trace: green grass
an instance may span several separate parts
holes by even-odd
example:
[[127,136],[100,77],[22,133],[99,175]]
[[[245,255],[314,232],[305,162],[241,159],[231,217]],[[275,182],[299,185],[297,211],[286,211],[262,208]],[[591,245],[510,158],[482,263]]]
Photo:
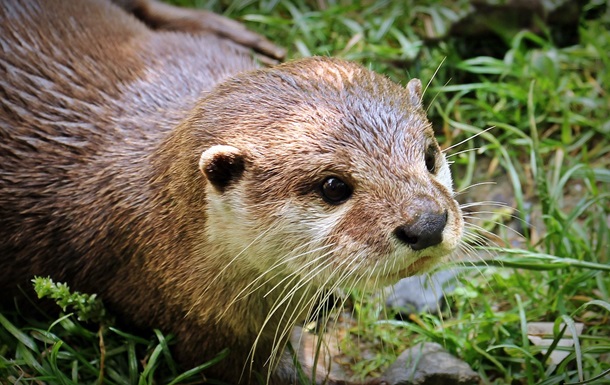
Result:
[[[290,59],[310,55],[333,55],[360,62],[404,85],[413,76],[430,85],[424,98],[442,146],[449,147],[480,132],[478,136],[450,150],[458,192],[477,182],[508,179],[515,210],[495,208],[510,215],[472,214],[487,219],[476,223],[497,237],[484,232],[469,237],[472,243],[471,257],[482,254],[486,261],[456,262],[464,270],[456,291],[448,295],[452,306],[439,316],[419,315],[410,322],[395,321],[377,309],[375,299],[354,298],[354,311],[361,323],[350,332],[358,343],[376,349],[375,354],[363,356],[360,348],[347,341],[344,348],[358,376],[379,373],[405,348],[418,341],[436,341],[469,363],[486,384],[517,384],[610,383],[610,163],[610,54],[610,11],[599,1],[588,4],[580,29],[580,43],[559,49],[546,29],[539,36],[526,32],[502,34],[506,49],[499,57],[472,56],[462,40],[451,38],[428,43],[420,37],[426,23],[441,33],[466,10],[465,1],[447,7],[439,1],[411,2],[372,1],[352,2],[326,1],[324,9],[304,1],[234,1],[229,5],[211,1],[198,4],[241,20],[288,49]],[[22,318],[15,309],[6,309],[0,319],[0,383],[70,383],[149,384],[156,375],[160,384],[181,375],[170,357],[167,338],[158,332],[149,340],[117,330],[104,321],[86,327],[72,315],[44,324]],[[555,336],[562,333],[561,324],[585,323],[585,329],[565,360],[557,365],[527,339],[526,324],[537,321],[555,322]],[[174,382],[202,379],[201,374],[188,372]],[[508,227],[515,227],[514,215],[525,237],[516,237]],[[486,253],[477,243],[489,243]],[[470,189],[476,198],[478,186]]]
[[49,279],[35,278],[35,288],[40,298],[47,297],[56,301],[66,315],[46,323],[22,317],[14,310],[0,314],[0,384],[28,382],[58,384],[151,384],[157,381],[169,384],[184,383],[195,380],[199,382],[202,378],[201,372],[225,356],[229,351],[221,351],[216,359],[182,373],[171,356],[170,348],[171,340],[158,330],[154,330],[154,338],[148,339],[122,331],[113,326],[115,321],[106,311],[101,300],[92,295],[70,292],[69,287],[62,283],[56,284]]

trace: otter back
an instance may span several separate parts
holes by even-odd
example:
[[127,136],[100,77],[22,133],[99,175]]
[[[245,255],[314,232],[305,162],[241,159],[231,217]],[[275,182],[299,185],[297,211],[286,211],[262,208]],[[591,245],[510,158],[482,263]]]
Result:
[[[140,205],[146,198],[141,190],[128,194],[114,190],[134,184],[145,185],[147,176],[140,170],[132,170],[134,163],[145,164],[151,145],[175,126],[194,105],[199,96],[225,77],[254,66],[247,52],[228,42],[215,37],[153,32],[133,17],[112,4],[102,1],[28,1],[3,1],[0,5],[0,104],[0,152],[2,167],[0,174],[0,253],[3,265],[10,264],[10,268],[0,268],[0,284],[23,283],[34,274],[58,273],[57,279],[110,275],[126,257],[130,235],[118,241],[120,250],[92,255],[91,246],[119,231],[113,223],[126,207],[112,207],[118,200],[127,199],[123,206]],[[106,280],[96,280],[93,289]],[[84,284],[91,278],[82,278]]]

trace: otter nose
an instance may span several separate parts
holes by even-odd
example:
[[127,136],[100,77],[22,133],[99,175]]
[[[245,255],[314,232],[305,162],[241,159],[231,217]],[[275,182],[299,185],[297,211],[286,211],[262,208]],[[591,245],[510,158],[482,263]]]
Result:
[[421,250],[441,243],[443,238],[442,234],[447,221],[447,210],[443,213],[426,212],[420,215],[412,222],[399,226],[394,230],[394,234],[399,240],[408,245],[415,251]]

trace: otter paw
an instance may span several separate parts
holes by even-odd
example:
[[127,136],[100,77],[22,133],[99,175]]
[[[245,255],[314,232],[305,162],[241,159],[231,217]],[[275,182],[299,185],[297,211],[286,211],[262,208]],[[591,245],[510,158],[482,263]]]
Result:
[[118,5],[139,19],[151,28],[157,30],[164,30],[188,33],[210,33],[232,41],[259,53],[258,57],[264,64],[273,64],[285,58],[286,51],[272,43],[263,36],[249,30],[241,23],[207,11],[177,7],[154,0],[112,0]]

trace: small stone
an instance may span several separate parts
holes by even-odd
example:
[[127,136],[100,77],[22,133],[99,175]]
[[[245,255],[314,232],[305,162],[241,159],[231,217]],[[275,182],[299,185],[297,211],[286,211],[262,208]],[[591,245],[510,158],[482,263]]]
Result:
[[386,301],[387,306],[396,310],[402,315],[404,319],[408,319],[408,315],[413,314],[417,314],[422,312],[435,313],[444,308],[446,295],[454,290],[455,286],[454,284],[457,273],[455,270],[443,270],[431,275],[416,276],[405,278],[399,281],[394,287],[390,289]]
[[478,384],[480,379],[479,375],[471,369],[467,363],[453,356],[444,349],[438,343],[421,343],[404,351],[390,367],[386,371],[383,377],[385,381],[392,385],[459,385]]

